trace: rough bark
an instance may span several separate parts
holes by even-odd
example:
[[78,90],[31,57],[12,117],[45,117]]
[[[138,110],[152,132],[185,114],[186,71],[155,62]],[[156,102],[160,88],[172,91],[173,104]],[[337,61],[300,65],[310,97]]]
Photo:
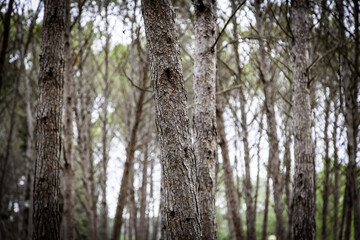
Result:
[[60,222],[61,216],[59,204],[60,194],[60,156],[61,144],[60,140],[63,90],[64,58],[64,48],[65,10],[63,1],[52,1],[46,0],[44,3],[44,12],[42,50],[40,61],[39,90],[39,95],[37,116],[36,139],[36,159],[34,185],[34,226],[33,239],[60,239]]
[[327,217],[328,213],[329,197],[329,188],[330,188],[329,184],[330,166],[329,147],[330,141],[328,135],[329,122],[330,106],[330,100],[328,95],[325,100],[325,115],[324,136],[325,149],[324,164],[324,180],[322,198],[323,198],[322,219],[322,224],[321,233],[322,239],[326,239],[328,231],[327,230]]
[[[127,148],[127,154],[123,174],[118,198],[116,211],[113,229],[111,239],[115,240],[119,239],[120,235],[120,231],[122,223],[122,219],[123,211],[126,201],[126,195],[129,184],[129,178],[134,162],[134,157],[135,149],[137,141],[137,135],[140,122],[143,110],[143,106],[145,95],[145,91],[142,90],[139,95],[136,105],[136,109],[134,118],[134,122],[131,131],[130,135],[130,139]],[[143,64],[140,78],[140,88],[145,89],[147,81],[147,76],[149,65],[147,59]]]
[[142,0],[142,11],[144,19],[146,36],[152,64],[152,78],[154,90],[154,96],[156,112],[156,122],[159,135],[161,155],[162,177],[164,181],[162,195],[163,200],[162,223],[162,235],[164,239],[201,239],[201,231],[197,197],[198,193],[196,179],[196,165],[194,153],[192,147],[188,116],[186,107],[187,103],[179,48],[178,37],[175,22],[175,14],[170,1],[164,0],[156,1]]
[[64,226],[64,238],[68,240],[74,239],[75,235],[74,201],[74,180],[73,157],[72,153],[73,145],[73,95],[74,97],[73,88],[73,69],[72,46],[72,39],[70,25],[71,27],[70,4],[70,0],[65,0],[65,45],[64,52],[65,56],[64,75],[64,145],[64,163],[63,167],[64,187],[64,220],[63,218]]
[[235,187],[233,178],[232,169],[229,157],[228,145],[226,137],[224,124],[222,104],[220,101],[220,95],[218,95],[217,98],[216,114],[217,120],[217,128],[220,146],[222,154],[223,165],[224,175],[224,179],[226,191],[226,199],[228,203],[228,208],[229,206],[228,212],[230,213],[234,226],[235,230],[236,239],[244,239],[244,232],[242,226],[242,222],[239,210],[239,202],[237,192]]
[[315,207],[314,176],[314,156],[311,135],[311,118],[310,95],[310,80],[307,55],[308,55],[309,33],[309,17],[308,19],[309,3],[307,0],[291,1],[292,25],[293,40],[292,45],[293,75],[293,98],[292,103],[293,107],[294,145],[295,164],[294,183],[293,210],[293,229],[294,239],[315,239]]
[[269,146],[269,166],[270,174],[273,184],[274,210],[276,217],[276,235],[277,239],[281,240],[285,239],[285,230],[282,213],[283,212],[282,199],[282,189],[280,169],[279,146],[279,142],[277,134],[277,126],[275,117],[274,100],[274,78],[272,78],[267,62],[268,60],[265,53],[265,48],[263,39],[264,37],[262,10],[260,6],[262,0],[255,0],[255,12],[259,46],[259,74],[263,84],[265,99],[265,103],[267,126],[267,131]]
[[108,28],[109,27],[108,16],[108,7],[109,1],[107,0],[105,2],[105,33],[106,37],[105,46],[105,62],[104,85],[103,95],[104,99],[103,105],[102,128],[102,164],[101,162],[102,168],[100,184],[102,197],[101,199],[100,216],[100,220],[99,237],[104,240],[108,240],[108,218],[107,195],[106,191],[107,181],[107,168],[109,159],[108,158],[108,115],[107,111],[110,92],[109,83],[109,48],[110,36]]
[[11,15],[13,11],[13,8],[14,0],[9,0],[8,6],[4,18],[4,27],[2,35],[3,35],[2,42],[1,50],[0,55],[0,92],[1,92],[3,80],[3,74],[6,57],[6,53],[9,40],[10,26]]
[[216,134],[216,101],[215,97],[216,81],[216,49],[211,49],[216,39],[216,1],[209,0],[199,1],[194,1],[195,13],[194,25],[195,29],[194,82],[194,134],[195,136],[194,149],[196,159],[197,177],[199,185],[198,189],[200,218],[202,230],[202,239],[216,239],[217,235],[215,201],[215,157],[217,145]]

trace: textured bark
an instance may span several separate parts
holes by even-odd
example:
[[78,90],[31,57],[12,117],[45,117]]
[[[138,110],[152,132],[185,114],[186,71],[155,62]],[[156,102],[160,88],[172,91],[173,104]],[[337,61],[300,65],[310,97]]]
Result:
[[60,192],[60,159],[61,141],[60,143],[63,88],[64,60],[64,48],[65,10],[63,1],[52,1],[46,0],[44,7],[43,35],[42,46],[42,52],[40,60],[39,91],[39,96],[37,116],[36,139],[36,159],[34,185],[34,226],[33,239],[60,239],[60,225],[61,215],[59,206]]
[[[143,110],[143,106],[145,95],[145,91],[141,91],[138,98],[136,105],[136,109],[134,119],[134,123],[132,127],[130,135],[130,139],[127,148],[127,155],[124,168],[119,194],[118,198],[116,211],[111,239],[115,240],[119,239],[120,235],[120,231],[122,223],[122,219],[123,211],[126,201],[126,195],[129,184],[129,177],[133,167],[134,161],[134,157],[135,149],[137,141],[137,135],[140,122]],[[140,86],[141,89],[145,89],[147,81],[147,76],[149,65],[147,60],[143,64],[141,73]]]
[[310,87],[307,54],[308,54],[309,34],[309,21],[308,14],[309,8],[307,0],[301,0],[292,2],[291,10],[292,14],[292,25],[293,41],[292,49],[293,71],[293,99],[292,103],[293,107],[294,144],[295,166],[293,208],[293,229],[294,239],[302,239],[315,240],[315,207],[314,176],[314,156],[311,135],[311,118],[310,95]]
[[165,239],[201,239],[201,231],[197,197],[198,193],[196,181],[196,166],[194,153],[192,147],[188,116],[186,107],[187,103],[178,41],[178,37],[175,24],[175,13],[169,1],[165,0],[156,1],[146,0],[142,0],[142,11],[144,19],[146,36],[152,63],[151,67],[156,113],[156,121],[161,148],[161,158],[163,187],[162,196],[163,200],[162,221],[162,237]]
[[[359,124],[357,120],[358,114],[357,106],[358,88],[358,83],[357,79],[358,77],[355,73],[352,77],[348,60],[348,50],[346,45],[346,41],[344,22],[344,10],[343,1],[338,0],[336,3],[338,13],[339,27],[339,41],[341,44],[339,51],[340,59],[340,77],[345,99],[345,124],[347,136],[347,151],[349,159],[346,171],[346,184],[348,187],[349,199],[348,197],[347,216],[347,230],[345,230],[345,237],[350,235],[351,224],[352,220],[352,209],[354,213],[354,224],[355,234],[354,236],[356,240],[360,239],[360,231],[355,231],[360,229],[360,215],[359,196],[357,176],[356,151],[357,153],[357,133]],[[355,61],[357,62],[358,56],[356,56]],[[357,34],[357,44],[358,42],[358,32]],[[355,65],[356,69],[359,65]],[[354,71],[357,73],[358,69]]]
[[147,202],[147,178],[148,158],[148,147],[146,144],[145,149],[143,162],[142,177],[141,195],[140,197],[141,201],[140,202],[140,210],[139,229],[139,239],[142,240],[146,240],[147,230],[146,208]]
[[199,197],[199,208],[203,239],[216,239],[217,235],[215,201],[215,157],[217,145],[216,134],[216,101],[215,97],[216,81],[216,49],[211,49],[216,39],[216,1],[210,0],[200,1],[194,1],[195,13],[194,25],[195,29],[194,82],[194,133],[195,137],[194,148],[196,160]]
[[1,50],[0,55],[0,93],[2,88],[2,83],[4,67],[5,64],[7,47],[9,41],[10,25],[11,15],[13,11],[13,8],[14,0],[9,0],[8,6],[4,18],[4,28],[2,34],[3,35],[2,42]]
[[[241,67],[239,53],[238,41],[233,41],[233,44],[235,56],[235,63],[237,72],[236,81],[240,85],[239,90],[239,96],[241,117],[241,121],[242,139],[244,151],[244,157],[245,175],[243,188],[245,197],[246,209],[247,235],[247,239],[252,240],[256,240],[255,223],[255,214],[253,202],[252,191],[252,187],[250,171],[250,150],[248,140],[248,131],[246,107],[246,103],[245,96],[243,90],[245,85],[239,77],[241,74]],[[238,24],[235,15],[232,19],[233,25],[233,35],[234,39],[238,39]],[[237,7],[235,1],[231,1],[232,11],[235,12]]]
[[217,98],[216,114],[217,120],[217,128],[220,146],[222,154],[224,175],[224,179],[226,191],[226,197],[228,204],[229,209],[228,210],[231,216],[234,226],[235,230],[236,239],[244,239],[244,234],[242,226],[242,222],[239,210],[239,202],[237,192],[234,183],[231,164],[230,163],[228,145],[226,137],[224,124],[222,104],[220,100],[220,95],[218,95]]
[[110,36],[108,28],[109,27],[108,16],[108,7],[109,1],[107,0],[105,2],[105,33],[106,37],[105,48],[105,60],[104,87],[103,94],[104,100],[103,104],[102,129],[102,158],[103,158],[101,163],[102,167],[100,184],[102,197],[101,199],[100,216],[99,237],[104,240],[108,240],[108,218],[107,195],[106,191],[107,181],[107,177],[108,155],[108,113],[107,113],[109,97],[110,93],[109,84],[109,46]]
[[70,0],[66,0],[65,3],[65,45],[64,52],[65,56],[64,81],[64,147],[64,164],[63,168],[64,186],[64,216],[63,220],[64,232],[64,239],[70,240],[74,239],[75,235],[74,201],[74,180],[73,157],[72,153],[73,145],[73,99],[74,95],[73,90],[73,69],[72,46],[71,28]]
[[325,149],[324,164],[324,180],[322,198],[323,198],[322,219],[322,224],[321,233],[322,239],[327,239],[327,217],[328,213],[329,197],[329,184],[330,166],[329,147],[330,141],[328,135],[329,122],[330,106],[330,101],[329,96],[327,96],[325,102],[325,115],[324,136]]
[[268,60],[265,53],[265,48],[263,39],[264,37],[262,11],[260,5],[262,0],[255,0],[255,12],[259,46],[259,74],[263,84],[265,99],[265,103],[267,126],[267,133],[269,145],[269,170],[273,185],[274,208],[276,217],[276,238],[280,240],[285,240],[285,228],[282,214],[283,210],[282,201],[282,189],[280,169],[279,146],[279,142],[277,134],[277,126],[275,117],[274,100],[274,88],[273,90],[274,80],[271,76],[267,62]]

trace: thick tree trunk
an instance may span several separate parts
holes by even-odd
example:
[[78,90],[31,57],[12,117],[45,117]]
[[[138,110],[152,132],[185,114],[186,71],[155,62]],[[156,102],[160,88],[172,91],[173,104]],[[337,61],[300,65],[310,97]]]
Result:
[[[113,229],[111,237],[112,240],[117,240],[120,236],[120,231],[122,223],[122,219],[123,211],[126,201],[126,195],[129,184],[129,177],[133,167],[134,161],[134,157],[135,149],[137,141],[137,134],[142,114],[145,95],[145,91],[141,91],[138,99],[136,105],[136,110],[134,118],[134,124],[131,131],[130,135],[130,139],[127,148],[127,155],[123,173],[117,205]],[[149,65],[148,60],[144,60],[147,61],[143,63],[143,68],[141,73],[140,86],[141,89],[145,89],[147,81],[147,76]]]
[[64,60],[64,48],[65,10],[63,1],[53,1],[45,0],[43,28],[42,52],[40,60],[39,95],[37,118],[36,141],[36,158],[34,188],[34,226],[33,239],[60,239],[60,226],[61,214],[59,205],[60,195],[60,159],[61,141],[60,143],[63,88]]
[[216,49],[211,49],[216,39],[216,1],[208,0],[202,1],[194,1],[195,13],[195,39],[194,72],[194,131],[195,139],[194,146],[197,168],[197,177],[199,185],[199,204],[200,218],[202,229],[202,239],[216,239],[217,235],[215,201],[215,157],[217,145],[216,134],[216,101],[215,97],[216,81]]
[[322,224],[321,233],[322,239],[327,239],[328,232],[327,229],[327,219],[329,200],[329,183],[330,167],[329,146],[329,140],[328,133],[329,123],[330,105],[330,101],[329,97],[331,96],[326,96],[325,103],[325,117],[324,134],[325,152],[324,161],[325,165],[324,169],[324,177],[323,192],[322,196],[323,200],[322,217]]
[[71,27],[70,4],[70,0],[65,0],[65,48],[64,85],[64,153],[64,164],[63,168],[64,186],[64,217],[63,221],[64,231],[64,239],[70,240],[74,239],[75,235],[74,201],[74,176],[72,148],[73,148],[73,99],[74,95],[73,90],[73,69],[72,46]]
[[310,79],[307,59],[309,39],[309,2],[305,0],[294,0],[291,7],[292,13],[292,23],[293,43],[292,48],[293,70],[293,110],[294,142],[295,166],[294,186],[293,209],[293,223],[294,239],[302,239],[315,240],[315,207],[314,176],[314,156],[311,135],[311,118],[310,95]]
[[162,230],[164,239],[201,239],[201,233],[200,220],[198,206],[198,187],[196,181],[196,166],[194,153],[192,147],[188,116],[187,111],[187,103],[178,40],[178,36],[176,30],[174,10],[169,1],[165,0],[154,1],[148,0],[142,0],[142,11],[144,19],[146,36],[149,50],[152,62],[152,77],[154,89],[154,96],[156,112],[156,122],[159,134],[161,149],[161,158],[163,186],[162,198],[164,199],[163,203],[162,220]]
[[263,24],[262,11],[260,6],[261,2],[260,0],[255,0],[255,8],[256,24],[258,33],[259,49],[259,64],[260,66],[259,71],[260,78],[263,83],[265,99],[266,116],[267,124],[267,132],[269,144],[269,166],[270,174],[273,184],[273,194],[275,206],[274,207],[276,218],[276,235],[277,239],[281,240],[285,240],[285,230],[282,213],[283,212],[282,199],[282,189],[280,169],[279,146],[279,142],[277,134],[277,126],[275,117],[274,100],[274,91],[273,89],[274,81],[269,70],[269,66],[267,64],[267,59],[265,53],[265,48],[263,38],[264,38],[263,29]]
[[228,204],[229,209],[228,210],[231,216],[234,226],[235,230],[236,239],[244,239],[244,234],[242,226],[242,222],[239,210],[239,201],[237,192],[234,183],[232,169],[229,157],[228,145],[226,137],[224,124],[222,104],[220,99],[221,95],[218,95],[217,98],[216,114],[217,120],[217,128],[220,146],[222,154],[223,165],[224,175],[224,179],[226,191],[226,197]]

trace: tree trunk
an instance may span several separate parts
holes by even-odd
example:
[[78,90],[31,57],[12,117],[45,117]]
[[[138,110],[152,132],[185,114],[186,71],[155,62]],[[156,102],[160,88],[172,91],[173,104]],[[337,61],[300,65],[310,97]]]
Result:
[[273,89],[274,81],[269,70],[269,66],[267,64],[267,59],[265,53],[263,26],[262,10],[260,6],[261,2],[260,0],[255,0],[255,9],[256,23],[258,35],[259,49],[259,66],[260,64],[259,72],[260,78],[262,81],[264,89],[265,101],[266,114],[267,126],[267,131],[269,146],[269,166],[270,174],[273,184],[273,194],[275,206],[274,207],[276,218],[276,235],[277,239],[281,240],[285,240],[285,230],[282,213],[283,212],[282,199],[282,190],[280,169],[279,146],[279,142],[277,134],[277,126],[275,117],[274,100],[274,91]]
[[64,164],[63,168],[64,186],[64,239],[70,240],[74,239],[75,235],[74,201],[74,175],[72,151],[73,146],[73,99],[74,95],[73,90],[73,67],[72,48],[71,25],[70,4],[70,0],[65,0],[65,47],[64,51],[65,56],[64,77],[64,147]]
[[[333,200],[333,213],[334,217],[333,224],[333,240],[338,240],[338,231],[339,233],[338,226],[338,216],[339,194],[339,166],[337,142],[338,117],[339,115],[337,100],[333,100],[334,108],[334,114],[335,116],[333,126],[332,136],[332,140],[334,152],[334,167],[333,165],[334,179]],[[336,97],[336,91],[334,94],[335,94]]]
[[101,179],[100,184],[102,197],[101,199],[100,216],[100,220],[99,237],[104,240],[108,240],[108,218],[107,195],[106,191],[107,181],[107,168],[109,159],[108,158],[108,113],[107,113],[109,97],[110,93],[109,84],[109,46],[110,36],[108,28],[109,27],[108,18],[108,7],[109,1],[107,0],[105,2],[105,33],[106,37],[105,48],[105,60],[104,87],[103,94],[104,100],[103,104],[102,129],[102,161],[101,165],[102,165]]
[[175,13],[169,1],[159,0],[160,1],[142,0],[142,11],[144,19],[146,36],[149,50],[152,62],[152,77],[154,89],[154,96],[156,112],[156,122],[160,140],[161,150],[162,179],[164,180],[162,196],[163,200],[162,229],[164,239],[201,239],[201,234],[200,219],[198,209],[198,187],[196,181],[196,169],[194,153],[192,147],[188,116],[187,111],[186,94],[181,63],[181,59],[175,22]]
[[142,240],[146,240],[147,226],[146,228],[147,223],[146,214],[147,192],[147,178],[148,158],[148,146],[146,142],[145,145],[146,143],[143,162],[142,180],[141,193],[140,211],[139,228],[139,239]]
[[[360,232],[355,230],[360,229],[360,215],[359,196],[357,176],[357,166],[356,162],[357,142],[358,121],[357,120],[358,115],[357,108],[357,93],[358,89],[357,72],[358,65],[355,65],[356,68],[355,73],[352,77],[348,59],[348,50],[346,45],[346,41],[344,22],[344,10],[343,1],[337,0],[336,4],[338,12],[339,28],[339,41],[341,45],[339,49],[340,61],[340,78],[345,99],[345,123],[347,135],[347,150],[349,161],[346,171],[346,184],[349,188],[349,196],[348,203],[349,201],[348,209],[347,224],[350,225],[352,221],[352,210],[354,210],[354,220],[355,238],[356,240],[360,239]],[[349,235],[346,232],[350,232],[351,226],[348,226],[349,231],[345,231],[345,235]],[[358,62],[358,56],[355,56],[355,62]],[[358,42],[358,32],[357,34],[357,44]],[[355,32],[359,31],[355,28]],[[358,19],[357,24],[358,26]]]
[[222,104],[220,98],[220,94],[217,97],[216,115],[217,119],[217,127],[219,139],[223,162],[224,178],[225,185],[226,191],[226,197],[228,204],[229,209],[228,210],[231,216],[234,225],[235,231],[236,239],[241,240],[239,239],[244,239],[244,234],[242,226],[242,221],[240,216],[239,207],[239,202],[237,192],[234,183],[231,164],[230,163],[228,148],[228,145],[226,137],[224,124]]
[[[113,229],[111,237],[112,240],[118,240],[120,236],[120,232],[122,221],[123,210],[126,202],[126,195],[129,184],[129,178],[134,162],[134,157],[135,149],[137,141],[137,134],[142,115],[144,99],[145,95],[145,91],[141,90],[139,97],[136,104],[136,110],[134,118],[134,124],[131,130],[129,142],[127,148],[127,155],[123,173],[117,205]],[[146,87],[147,80],[147,76],[149,65],[148,61],[147,60],[143,63],[140,82],[140,88],[143,89]]]
[[[324,134],[325,152],[324,161],[325,165],[324,167],[325,171],[324,176],[323,193],[322,196],[323,200],[322,217],[322,226],[321,233],[322,239],[327,239],[327,216],[328,212],[329,190],[330,165],[329,148],[329,140],[328,133],[329,123],[330,105],[330,101],[329,97],[331,96],[326,96],[325,103],[325,117]],[[325,92],[326,90],[328,88],[325,88]]]
[[60,140],[63,90],[64,58],[64,48],[65,10],[63,1],[45,1],[43,28],[42,52],[40,60],[39,91],[39,96],[37,116],[36,143],[36,159],[34,185],[34,226],[33,239],[60,239],[60,225],[61,215],[59,203],[61,193],[60,190],[60,156],[61,144]]
[[293,43],[292,48],[293,70],[293,109],[294,143],[295,166],[293,208],[293,229],[294,239],[302,239],[315,240],[315,213],[314,170],[314,156],[311,135],[311,118],[310,95],[310,79],[307,60],[309,37],[309,21],[308,16],[309,6],[309,2],[305,0],[292,1],[292,23]]
[[269,166],[267,166],[267,170],[266,187],[266,191],[264,213],[263,219],[262,232],[262,240],[266,240],[267,236],[267,230],[268,216],[269,198],[270,193],[269,184],[270,179]]
[[[240,85],[239,92],[239,96],[241,117],[241,121],[242,139],[244,150],[245,175],[243,188],[245,195],[246,211],[247,233],[247,240],[256,240],[255,223],[255,215],[253,203],[251,178],[250,171],[250,152],[248,140],[248,133],[247,116],[245,108],[246,104],[245,96],[243,90],[245,85],[239,77],[237,77],[241,75],[241,66],[240,62],[238,42],[235,40],[233,44],[235,56],[235,63],[237,71],[237,75],[236,82]],[[232,19],[233,23],[233,35],[234,39],[238,39],[238,24],[235,15]],[[231,1],[232,11],[234,12],[236,9],[235,1]]]
[[3,20],[4,24],[3,26],[4,26],[2,35],[3,35],[2,41],[2,45],[0,55],[0,92],[1,94],[3,80],[2,82],[3,77],[3,73],[5,64],[7,47],[9,40],[10,27],[11,19],[11,15],[13,11],[13,8],[14,0],[9,0],[8,7]]
[[215,157],[217,145],[216,134],[216,101],[215,97],[216,81],[216,49],[211,49],[215,41],[217,32],[216,29],[216,1],[204,0],[194,1],[195,13],[195,41],[194,72],[194,131],[195,139],[194,146],[197,168],[197,177],[199,185],[198,191],[199,208],[203,239],[216,239],[217,235],[215,201]]

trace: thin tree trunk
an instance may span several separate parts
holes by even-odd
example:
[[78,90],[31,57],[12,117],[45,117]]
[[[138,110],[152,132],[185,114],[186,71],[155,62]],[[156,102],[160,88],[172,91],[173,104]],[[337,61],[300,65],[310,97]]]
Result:
[[217,34],[216,27],[216,1],[208,0],[194,0],[195,14],[195,21],[194,19],[195,33],[194,80],[194,132],[195,138],[194,147],[196,160],[197,174],[197,180],[199,184],[198,192],[200,218],[202,230],[202,239],[216,239],[217,235],[215,201],[215,157],[217,145],[216,134],[216,97],[215,93],[216,87],[216,49],[212,49]]
[[284,156],[285,172],[285,181],[284,179],[285,187],[286,203],[288,215],[287,225],[286,228],[286,236],[285,234],[286,239],[291,239],[292,233],[291,229],[292,225],[292,207],[291,209],[292,203],[292,199],[291,195],[292,195],[290,188],[291,182],[290,173],[291,175],[291,153],[290,149],[291,139],[291,135],[288,129],[286,129],[285,150]]
[[244,234],[242,226],[242,221],[240,216],[239,207],[239,202],[237,192],[234,183],[231,164],[230,163],[228,148],[228,145],[226,137],[224,124],[222,104],[220,98],[220,94],[217,97],[216,115],[217,119],[217,126],[219,141],[220,146],[222,154],[224,175],[224,179],[226,190],[226,197],[228,204],[228,212],[230,213],[234,226],[235,230],[236,239],[244,239]]
[[163,200],[162,224],[163,239],[201,239],[201,230],[198,203],[198,187],[196,181],[196,169],[194,153],[192,147],[187,108],[186,92],[185,90],[178,39],[175,22],[175,14],[170,2],[162,0],[156,1],[142,0],[142,11],[144,19],[146,36],[149,50],[152,62],[152,77],[154,89],[154,96],[156,112],[156,121],[159,134],[161,149],[162,178],[164,182],[162,196]]
[[108,19],[108,7],[109,1],[107,0],[105,2],[105,33],[106,37],[105,48],[105,62],[104,85],[103,95],[104,95],[102,123],[102,166],[101,183],[100,183],[102,198],[101,197],[100,220],[99,237],[104,240],[108,240],[108,218],[107,195],[106,191],[107,181],[107,177],[108,155],[108,115],[107,111],[110,92],[109,85],[109,45],[110,37],[108,27],[109,26]]
[[323,192],[322,196],[323,200],[322,217],[322,226],[321,233],[322,239],[327,239],[327,216],[328,212],[329,190],[330,165],[329,148],[329,140],[328,133],[329,123],[330,105],[330,101],[329,96],[326,96],[325,103],[325,117],[324,134],[325,150],[325,154],[324,159],[325,165],[324,169],[325,169],[324,177]]
[[[334,107],[334,114],[335,116],[333,125],[332,140],[334,152],[334,164],[333,168],[334,174],[334,180],[333,201],[333,212],[334,216],[333,225],[333,240],[338,240],[338,231],[339,233],[338,224],[338,215],[339,195],[339,163],[338,156],[337,139],[338,119],[339,113],[338,109],[337,100],[333,101]],[[335,93],[335,97],[336,95],[336,91]]]
[[[235,62],[237,73],[237,79],[236,80],[240,86],[239,91],[239,95],[241,118],[242,139],[244,150],[245,176],[244,181],[244,187],[243,187],[245,195],[246,210],[247,234],[247,240],[256,240],[255,223],[255,215],[253,203],[251,178],[250,171],[250,152],[248,140],[248,133],[247,116],[245,108],[246,104],[245,96],[243,90],[244,86],[245,86],[241,79],[238,78],[241,74],[241,67],[240,62],[238,42],[235,40],[233,44],[235,56]],[[238,39],[238,26],[236,17],[235,16],[232,18],[233,24],[233,35],[234,39]],[[235,5],[235,1],[231,1],[232,10],[235,11],[237,6]]]
[[65,10],[63,1],[45,1],[43,28],[42,52],[40,60],[39,95],[37,117],[36,140],[36,159],[34,185],[34,228],[33,239],[60,239],[60,225],[61,215],[59,203],[60,195],[60,154],[61,144],[60,140],[63,90],[64,58],[64,41],[65,19]]
[[146,240],[147,230],[146,226],[147,224],[146,217],[146,213],[147,193],[147,178],[148,158],[148,143],[144,143],[146,144],[145,146],[143,164],[141,193],[140,211],[139,228],[139,239],[142,240]]
[[[2,89],[3,80],[3,76],[6,57],[7,48],[9,40],[10,31],[11,15],[13,11],[13,8],[14,0],[9,0],[8,7],[4,17],[4,26],[2,35],[3,35],[2,41],[2,45],[0,55],[0,93]],[[1,193],[0,195],[1,197]]]
[[292,9],[292,23],[293,43],[292,48],[293,70],[293,112],[295,167],[294,186],[293,209],[293,223],[294,239],[303,239],[314,240],[316,231],[315,218],[314,165],[314,156],[311,135],[311,118],[310,95],[310,80],[307,57],[309,40],[309,17],[308,19],[309,3],[307,0],[293,0],[291,5]]
[[267,64],[267,59],[265,53],[263,26],[262,11],[260,5],[262,0],[255,0],[255,9],[256,23],[258,35],[259,47],[259,64],[260,66],[259,71],[260,78],[262,81],[264,89],[265,101],[266,114],[267,126],[267,132],[269,144],[269,166],[270,174],[273,184],[273,194],[275,206],[274,207],[276,218],[276,235],[277,239],[281,240],[285,240],[285,230],[282,213],[283,212],[282,199],[282,189],[280,169],[279,146],[279,142],[277,134],[277,126],[275,117],[274,100],[274,89],[273,91],[274,80],[271,75],[269,71],[269,67]]
[[270,193],[269,184],[270,179],[269,166],[267,166],[267,170],[266,187],[266,191],[264,213],[263,219],[262,232],[262,240],[266,240],[267,238],[267,230],[268,216],[269,198]]
[[[117,240],[120,236],[120,232],[122,221],[123,210],[126,202],[126,197],[127,189],[129,185],[129,175],[133,167],[134,161],[134,157],[135,149],[137,141],[137,134],[142,114],[143,108],[143,104],[145,95],[145,91],[142,90],[137,101],[136,106],[136,110],[134,118],[134,124],[131,131],[130,136],[130,140],[127,147],[127,156],[124,168],[117,204],[116,212],[115,216],[113,229],[111,237],[112,240]],[[147,74],[149,66],[148,60],[145,60],[141,74],[140,84],[140,88],[143,89],[146,87],[147,79]]]
[[65,47],[64,51],[65,56],[64,77],[64,163],[63,169],[64,185],[64,239],[70,240],[74,239],[75,235],[74,201],[74,180],[73,157],[72,153],[73,143],[73,99],[74,95],[73,90],[73,69],[72,46],[71,25],[70,4],[70,0],[65,0]]
[[[346,171],[346,176],[349,196],[348,201],[349,205],[347,207],[347,226],[345,232],[345,238],[350,235],[352,216],[352,209],[354,212],[354,224],[355,234],[354,236],[356,240],[360,239],[360,231],[355,231],[360,229],[360,215],[359,196],[357,176],[356,151],[357,153],[357,139],[358,123],[357,119],[358,115],[357,108],[357,99],[358,83],[356,73],[352,77],[351,74],[350,67],[348,61],[348,50],[346,44],[346,40],[344,22],[344,10],[343,1],[337,0],[336,4],[338,12],[339,28],[339,41],[341,44],[339,51],[340,59],[340,77],[345,99],[345,124],[347,132],[347,150],[349,161]],[[355,62],[358,62],[358,56],[355,56]],[[357,32],[357,43],[359,41]],[[355,28],[355,32],[359,31]],[[358,64],[354,66],[358,68]],[[355,71],[357,74],[358,70]],[[358,45],[357,50],[358,52]]]

